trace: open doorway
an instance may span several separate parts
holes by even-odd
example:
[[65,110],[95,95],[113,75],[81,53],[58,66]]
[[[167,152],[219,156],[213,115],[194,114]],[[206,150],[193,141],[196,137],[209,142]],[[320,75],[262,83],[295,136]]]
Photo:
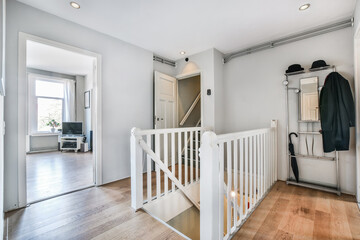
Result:
[[24,122],[18,124],[25,127],[19,129],[19,137],[25,138],[18,140],[26,144],[19,146],[19,185],[20,205],[32,203],[61,195],[93,186],[97,184],[98,163],[97,159],[98,147],[96,143],[97,103],[98,72],[97,68],[98,60],[96,54],[88,54],[84,51],[69,47],[29,35],[23,34],[19,43],[19,49],[23,50],[24,56],[19,55],[24,64],[19,67],[19,80],[24,82],[25,96],[19,96],[19,108],[25,109]]
[[186,127],[201,127],[202,111],[202,103],[201,99],[202,95],[201,86],[201,74],[192,74],[188,76],[183,76],[176,78],[159,72],[155,72],[154,77],[154,128],[157,129],[169,128]]
[[191,77],[178,80],[178,105],[179,127],[201,127],[201,84],[200,75],[196,75]]

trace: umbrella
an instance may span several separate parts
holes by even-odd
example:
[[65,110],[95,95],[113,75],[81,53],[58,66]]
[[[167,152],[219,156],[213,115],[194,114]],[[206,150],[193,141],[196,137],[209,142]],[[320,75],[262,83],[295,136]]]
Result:
[[295,135],[297,137],[299,136],[294,132],[293,132],[289,134],[289,151],[291,155],[291,166],[295,177],[297,182],[299,182],[299,172],[297,162],[295,155],[294,145],[293,144],[291,139],[291,135]]

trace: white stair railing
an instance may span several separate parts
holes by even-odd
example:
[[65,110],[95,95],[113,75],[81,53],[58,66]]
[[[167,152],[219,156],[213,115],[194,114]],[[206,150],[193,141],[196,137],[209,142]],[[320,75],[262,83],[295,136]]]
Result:
[[270,128],[228,134],[218,135],[212,132],[207,132],[203,133],[200,155],[203,163],[201,167],[200,196],[201,207],[200,216],[200,240],[229,239],[242,225],[266,195],[272,186],[277,180],[277,120],[272,120]]
[[[167,129],[145,130],[134,128],[131,131],[131,206],[136,210],[141,209],[144,205],[160,199],[172,192],[179,191],[193,204],[200,209],[199,203],[187,191],[187,186],[200,180],[199,150],[201,139],[201,133],[211,129],[197,127],[199,128],[181,128]],[[187,150],[185,151],[184,164],[182,164],[182,148],[189,149],[189,155]],[[193,135],[197,141],[188,141],[188,139],[193,139]],[[155,163],[155,172],[152,168],[152,163]]]

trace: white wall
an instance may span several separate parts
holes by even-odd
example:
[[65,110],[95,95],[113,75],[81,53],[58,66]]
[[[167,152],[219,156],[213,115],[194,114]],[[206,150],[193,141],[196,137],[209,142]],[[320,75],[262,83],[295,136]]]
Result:
[[[201,71],[201,88],[202,94],[203,108],[202,112],[203,114],[202,118],[203,118],[202,126],[214,127],[214,130],[218,133],[217,127],[221,127],[215,124],[216,118],[215,113],[215,98],[219,96],[220,98],[222,95],[219,88],[219,94],[216,88],[221,81],[222,75],[222,69],[223,65],[219,63],[221,63],[222,59],[222,55],[218,50],[214,49],[210,49],[205,51],[188,57],[190,61],[186,62],[183,58],[177,61],[177,75],[182,74],[187,74],[191,73],[195,71]],[[210,96],[206,94],[207,89],[210,89],[212,93]]]
[[8,13],[6,73],[7,79],[7,95],[5,99],[5,118],[7,125],[5,140],[5,210],[17,208],[18,200],[17,149],[17,128],[19,119],[17,118],[18,54],[18,32],[23,32],[63,43],[98,53],[102,55],[102,108],[103,152],[102,156],[103,164],[103,184],[130,176],[130,147],[129,140],[131,128],[135,126],[145,129],[152,127],[152,88],[153,54],[148,51],[57,17],[22,4],[16,1],[7,1],[8,5],[7,9]]
[[[4,224],[4,133],[4,97],[0,95],[0,238],[4,237],[3,236]],[[3,24],[5,20],[5,14],[3,14],[3,10],[7,10],[4,8],[5,4],[5,0],[0,1],[0,11],[2,15],[1,14],[0,21],[0,70],[0,78],[4,78],[5,76],[5,65],[3,61],[3,59],[5,56],[5,51],[3,42],[3,38],[5,35],[5,29],[2,28]]]
[[215,98],[215,130],[217,134],[225,133],[224,132],[224,87],[223,89],[224,83],[223,79],[224,73],[223,71],[224,67],[223,58],[224,58],[223,54],[219,51],[215,49],[214,52],[214,84],[215,92],[214,90]]
[[[224,121],[223,126],[225,132],[253,129],[257,128],[268,127],[271,119],[279,119],[279,160],[278,164],[279,174],[279,179],[285,180],[287,176],[288,161],[286,155],[286,133],[285,110],[285,92],[282,82],[285,78],[284,73],[288,66],[295,63],[299,63],[305,68],[311,67],[312,62],[319,59],[323,59],[330,64],[336,65],[337,71],[350,81],[353,87],[353,35],[351,27],[346,29],[297,42],[272,49],[252,54],[234,59],[224,65]],[[349,152],[340,152],[340,171],[341,187],[342,191],[355,194],[355,156],[354,127],[351,130],[351,148]],[[319,161],[315,162],[305,162],[303,161],[298,164],[311,164],[311,169],[305,166],[302,167],[307,169],[306,177],[313,176],[326,182],[334,183],[335,179],[334,168]]]
[[354,13],[354,33],[356,32],[360,25],[360,1],[356,1],[356,5]]
[[162,62],[153,61],[153,67],[154,71],[157,71],[173,77],[175,77],[176,73],[176,68],[167,64],[161,63]]
[[[355,94],[356,98],[357,98],[355,103],[356,109],[356,126],[360,126],[360,109],[359,105],[360,87],[360,69],[359,65],[360,61],[360,9],[360,1],[356,1],[356,7],[354,13],[354,55],[355,75]],[[360,128],[356,127],[356,162],[357,182],[356,180],[357,190],[357,199],[359,203],[360,201],[360,138],[359,140],[360,132]]]
[[0,95],[0,237],[1,239],[3,235],[4,225],[4,133],[4,105],[4,97]]

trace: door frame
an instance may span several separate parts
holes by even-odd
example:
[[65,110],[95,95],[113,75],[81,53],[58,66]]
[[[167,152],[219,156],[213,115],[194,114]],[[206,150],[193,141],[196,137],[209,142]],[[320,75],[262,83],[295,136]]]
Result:
[[360,105],[358,101],[360,101],[359,96],[360,98],[360,65],[359,67],[360,61],[360,23],[357,28],[354,32],[354,76],[355,94],[354,92],[355,98],[355,110],[356,114],[355,135],[356,140],[355,138],[356,144],[355,142],[356,150],[356,198],[359,205],[360,203]]
[[[93,155],[94,167],[94,180],[95,186],[102,185],[102,77],[101,73],[102,59],[100,54],[58,42],[32,35],[21,32],[19,32],[18,53],[18,142],[18,207],[25,207],[27,204],[26,168],[26,140],[28,121],[27,103],[28,95],[28,84],[26,72],[26,44],[28,40],[67,50],[92,57],[96,59],[93,70],[95,71],[93,83],[93,99],[94,111],[96,114],[92,113],[92,121],[94,121],[94,129],[93,127],[94,136],[93,140],[95,146]],[[25,119],[25,121],[21,121],[21,119]]]

